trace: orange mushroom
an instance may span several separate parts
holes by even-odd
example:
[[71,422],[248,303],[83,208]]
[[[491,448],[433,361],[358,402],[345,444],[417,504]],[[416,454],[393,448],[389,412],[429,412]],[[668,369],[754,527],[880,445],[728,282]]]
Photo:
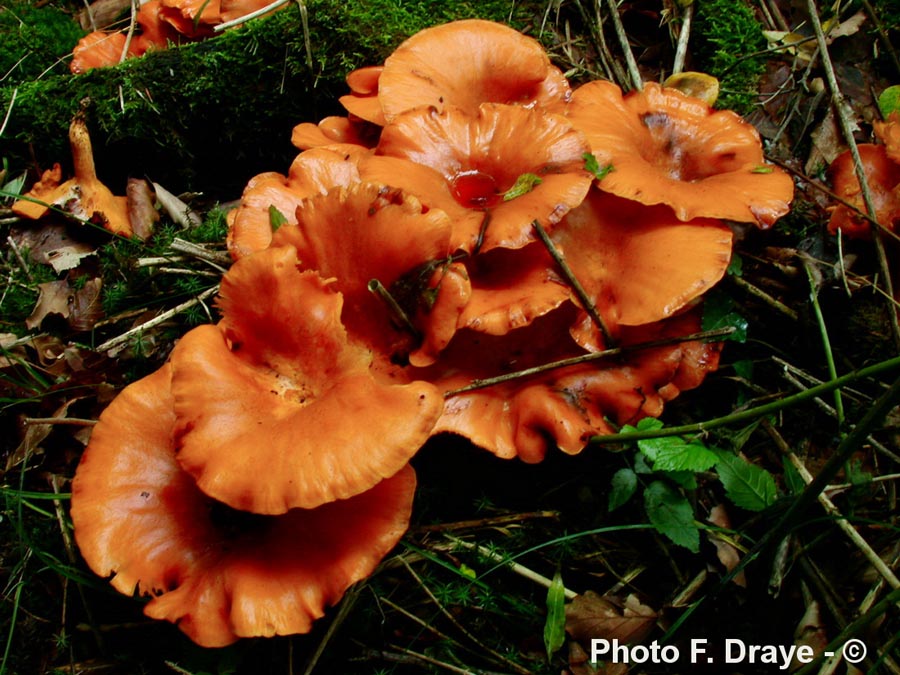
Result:
[[[201,326],[185,334],[172,353],[175,434],[179,462],[207,495],[238,509],[266,514],[280,514],[292,508],[309,508],[362,493],[401,469],[426,441],[443,404],[435,386],[425,382],[411,382],[396,370],[393,379],[376,378],[369,348],[352,342],[341,324],[342,296],[314,271],[299,271],[296,249],[284,246],[263,251],[239,260],[223,278],[219,303],[224,317],[218,326]],[[259,481],[259,467],[266,467],[267,480]]]
[[[392,361],[402,361],[415,346],[414,333],[395,312],[387,298],[372,293],[380,287],[392,293],[408,318],[415,314],[420,303],[429,299],[436,284],[432,276],[435,267],[441,268],[449,259],[452,227],[447,214],[437,209],[427,209],[414,197],[400,190],[379,184],[363,182],[335,189],[325,195],[317,195],[303,201],[296,210],[297,225],[282,226],[273,237],[272,246],[288,244],[296,248],[304,269],[314,269],[325,278],[334,279],[334,287],[345,298],[342,320],[353,340],[367,343],[382,368]],[[431,322],[415,327],[419,330],[441,330],[437,324]]]
[[[120,32],[94,31],[80,39],[73,49],[73,57],[70,63],[70,71],[75,74],[82,74],[93,68],[110,66],[120,63],[127,38],[125,34]],[[133,55],[133,51],[129,49],[128,55]]]
[[[859,144],[858,149],[875,210],[875,218],[883,227],[896,231],[900,218],[900,165],[889,158],[885,145]],[[839,232],[852,237],[867,237],[871,235],[870,222],[859,214],[867,212],[853,158],[849,150],[836,157],[829,167],[829,176],[835,193],[853,206],[856,210],[844,204],[837,205],[832,212],[828,227],[832,234]]]
[[250,180],[244,190],[239,206],[228,214],[229,229],[227,239],[228,248],[234,260],[267,247],[271,241],[274,230],[283,223],[296,224],[295,210],[302,200],[315,194],[323,194],[337,186],[346,186],[359,180],[359,174],[355,162],[347,155],[325,148],[319,148],[299,154],[292,163],[287,176],[274,172],[261,173]]
[[24,218],[37,219],[46,214],[52,206],[82,221],[100,225],[114,234],[129,236],[133,233],[128,215],[126,196],[116,196],[97,178],[90,138],[84,119],[79,115],[74,118],[69,128],[69,138],[74,167],[74,177],[50,190],[41,185],[36,192],[25,193],[24,198],[13,203],[12,210]]
[[[124,389],[102,415],[79,465],[72,486],[71,513],[76,541],[87,564],[121,593],[151,597],[144,610],[145,615],[174,622],[191,640],[205,647],[221,647],[244,637],[306,633],[328,605],[334,605],[350,585],[369,575],[408,527],[416,476],[408,466],[362,494],[313,509],[294,509],[281,516],[261,516],[236,512],[204,495],[175,459],[173,398],[170,389],[171,366],[166,366]],[[261,463],[252,474],[262,483],[273,474]]]
[[380,128],[365,122],[352,120],[346,117],[332,116],[323,119],[317,124],[307,122],[296,125],[292,130],[291,143],[296,147],[303,150],[324,146],[345,145],[355,145],[365,148],[374,148],[377,144]]
[[887,156],[894,162],[900,164],[900,111],[894,110],[888,115],[886,120],[882,121],[875,121],[873,124],[876,136],[884,145]]
[[666,204],[674,210],[678,219],[686,221],[699,217],[717,218],[769,226],[788,211],[793,192],[793,182],[785,172],[765,162],[758,133],[753,127],[731,111],[714,111],[703,101],[686,96],[677,90],[647,83],[642,91],[623,95],[619,87],[611,82],[592,81],[574,91],[567,114],[572,123],[584,132],[603,175],[597,182],[602,190],[649,205]]
[[346,78],[347,84],[351,90],[351,94],[340,97],[339,100],[346,110],[353,116],[379,126],[384,126],[385,120],[378,96],[378,82],[384,66],[369,66],[354,70]]
[[556,109],[564,105],[571,93],[567,81],[560,71],[552,65],[540,43],[502,24],[476,19],[448,23],[423,30],[407,39],[386,60],[378,81],[378,96],[385,119],[389,122],[405,111],[421,106],[432,107],[441,112],[451,106],[461,108],[471,114],[477,113],[480,103],[489,102]]
[[534,240],[532,223],[536,220],[549,229],[585,197],[592,181],[591,175],[584,168],[583,155],[590,150],[584,138],[563,116],[508,105],[484,103],[474,112],[447,107],[442,113],[433,108],[419,108],[400,115],[383,130],[377,152],[386,156],[399,157],[432,168],[441,174],[459,204],[478,213],[489,212],[489,224],[482,234],[480,220],[473,220],[469,230],[455,235],[457,247],[472,251],[483,233],[482,251],[496,247],[519,248]]
[[[555,446],[567,454],[579,454],[593,435],[615,432],[611,424],[634,423],[642,417],[660,415],[664,405],[681,391],[698,385],[717,366],[719,345],[692,342],[668,345],[634,352],[614,360],[585,362],[541,371],[539,366],[587,355],[568,334],[575,315],[575,305],[568,304],[504,335],[489,335],[469,330],[460,330],[435,364],[421,370],[413,369],[410,375],[432,381],[445,393],[446,403],[432,433],[447,432],[458,434],[503,459],[517,457],[528,463],[542,462],[549,448]],[[697,311],[645,326],[622,328],[619,345],[632,346],[662,338],[688,335],[700,329]],[[508,379],[512,374],[538,368],[525,376]]]
[[[594,189],[580,206],[570,212],[553,232],[551,238],[608,327],[649,324],[671,316],[707,291],[723,277],[731,259],[733,238],[731,230],[714,219],[698,219],[688,222],[680,222],[667,206],[647,206]],[[604,348],[603,338],[586,313],[582,312],[572,332],[581,346],[594,351]]]

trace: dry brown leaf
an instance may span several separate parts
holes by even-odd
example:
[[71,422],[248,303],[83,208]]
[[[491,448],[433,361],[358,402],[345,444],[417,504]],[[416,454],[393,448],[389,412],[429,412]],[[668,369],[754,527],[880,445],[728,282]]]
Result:
[[618,640],[623,643],[633,644],[638,643],[645,639],[655,625],[658,615],[653,609],[641,603],[635,595],[629,595],[624,601],[614,597],[603,597],[589,590],[584,594],[576,597],[566,608],[566,630],[574,639],[587,643],[594,639]]
[[[717,551],[717,557],[728,572],[734,571],[741,559],[740,553],[737,548],[710,531],[707,535],[709,539],[714,545]],[[708,521],[722,529],[731,529],[731,523],[725,506],[720,504],[712,508]],[[735,575],[732,580],[736,585],[746,588],[747,582],[743,569]]]
[[78,266],[84,258],[94,254],[96,250],[95,246],[73,239],[69,234],[69,230],[65,225],[58,223],[46,223],[36,227],[14,230],[10,235],[18,247],[30,251],[30,259],[38,263],[51,265],[57,273],[63,272]]
[[71,296],[70,309],[68,320],[69,327],[78,332],[89,331],[104,315],[101,298],[102,281],[98,276],[89,280]]
[[[811,601],[807,608],[805,613],[794,632],[795,644],[798,648],[804,646],[809,646],[817,656],[823,652],[828,643],[825,627],[821,619],[819,604],[815,601]],[[805,664],[797,660],[795,655],[790,667],[790,671],[796,670]]]
[[[24,435],[18,446],[8,457],[4,473],[24,462],[30,460],[33,456],[43,454],[44,450],[41,445],[53,429],[53,424],[31,424],[26,427]],[[68,408],[78,399],[72,399],[59,406],[50,417],[67,417]]]
[[572,641],[569,644],[569,667],[568,671],[563,671],[568,675],[625,675],[628,670],[628,665],[620,663],[613,663],[595,667],[591,664],[589,655],[578,642]]
[[133,234],[143,242],[153,234],[155,226],[159,219],[159,214],[155,207],[155,196],[149,183],[146,179],[129,178],[126,187],[127,206]]
[[26,327],[30,330],[40,326],[46,317],[52,314],[57,314],[66,320],[69,315],[69,301],[72,289],[66,280],[62,280],[39,284],[40,296],[32,313],[25,321]]
[[69,327],[79,332],[90,330],[103,315],[100,294],[102,282],[98,277],[89,280],[76,290],[67,279],[39,284],[40,295],[32,314],[25,320],[26,328],[33,329],[39,327],[48,315],[55,314],[66,320]]

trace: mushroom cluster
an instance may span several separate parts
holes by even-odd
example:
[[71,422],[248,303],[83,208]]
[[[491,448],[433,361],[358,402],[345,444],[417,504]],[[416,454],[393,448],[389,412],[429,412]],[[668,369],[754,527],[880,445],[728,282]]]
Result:
[[662,412],[663,405],[716,369],[721,344],[699,340],[701,297],[724,275],[732,254],[732,232],[725,220],[768,226],[789,210],[793,181],[765,161],[757,133],[737,115],[654,83],[627,95],[610,82],[591,82],[573,90],[538,42],[498,23],[469,19],[435,27],[410,37],[383,63],[348,75],[347,116],[297,125],[291,138],[300,150],[287,175],[272,172],[253,177],[229,220],[228,247],[235,262],[223,279],[218,303],[222,321],[187,332],[162,370],[126,388],[102,415],[76,474],[71,505],[76,537],[87,563],[122,592],[151,595],[146,614],[173,621],[200,645],[222,645],[243,636],[304,632],[349,585],[369,574],[408,524],[414,478],[408,462],[430,436],[455,433],[499,457],[539,463],[551,447],[580,454],[593,436]]
[[83,73],[93,68],[115,65],[125,58],[140,56],[149,51],[166,48],[170,44],[179,44],[202,39],[212,36],[217,26],[263,10],[270,4],[270,0],[148,0],[141,3],[133,18],[133,25],[126,31],[95,30],[82,38],[74,48],[70,69],[75,74]]

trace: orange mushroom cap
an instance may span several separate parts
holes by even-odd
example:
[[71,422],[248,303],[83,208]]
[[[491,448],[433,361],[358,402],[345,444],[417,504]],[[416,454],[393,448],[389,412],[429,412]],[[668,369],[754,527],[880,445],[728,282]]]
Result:
[[[871,195],[877,222],[895,232],[900,221],[900,165],[890,159],[884,145],[859,144],[858,149]],[[852,155],[849,150],[842,153],[831,164],[828,171],[834,192],[863,213],[867,211]],[[829,221],[828,229],[833,235],[840,231],[847,236],[864,238],[871,235],[870,222],[844,204],[839,204],[835,208]]]
[[885,121],[875,121],[873,124],[876,136],[884,145],[887,156],[894,162],[900,164],[900,111],[895,110],[890,113]]
[[[427,293],[433,265],[449,258],[452,227],[447,214],[437,209],[427,209],[414,197],[396,189],[373,183],[358,183],[307,199],[296,209],[297,225],[281,227],[273,237],[273,245],[288,244],[295,247],[304,268],[317,270],[324,278],[334,279],[334,288],[344,296],[343,321],[353,340],[366,342],[380,362],[379,369],[396,356],[400,358],[409,351],[410,334],[394,325],[394,318],[383,300],[372,293],[370,282],[377,280],[383,287],[412,300],[403,307],[411,315],[414,311],[417,297]],[[432,324],[430,330],[439,328]]]
[[270,244],[274,229],[272,208],[287,224],[296,224],[295,212],[298,205],[306,198],[316,194],[323,194],[337,186],[346,186],[359,180],[356,161],[347,155],[327,148],[319,148],[299,154],[292,163],[287,176],[274,172],[268,172],[256,176],[249,181],[243,192],[240,205],[228,214],[229,231],[227,238],[228,249],[234,260],[265,248]]
[[[150,617],[172,621],[197,644],[207,647],[225,646],[241,637],[266,636],[309,632],[313,621],[323,615],[326,606],[335,604],[350,585],[370,574],[407,528],[415,486],[415,473],[408,467],[358,496],[310,510],[296,509],[279,516],[254,516],[233,511],[205,496],[175,460],[173,399],[169,386],[171,369],[169,365],[125,388],[101,416],[73,480],[71,513],[76,541],[87,564],[100,576],[112,576],[111,583],[120,593],[152,596],[144,611]],[[255,476],[262,481],[271,474],[256,467]]]
[[[460,329],[435,364],[421,370],[412,370],[410,375],[434,382],[447,396],[443,412],[433,432],[450,432],[464,436],[477,445],[502,458],[517,457],[527,462],[541,462],[553,443],[567,454],[579,454],[594,434],[614,433],[608,419],[618,424],[633,423],[646,415],[659,416],[665,403],[683,390],[699,384],[707,373],[716,369],[719,345],[683,343],[643,350],[612,360],[589,362],[550,370],[480,388],[462,391],[473,382],[584,355],[585,351],[575,344],[568,332],[575,315],[574,305],[565,305],[522,328],[498,336]],[[619,343],[624,346],[692,333],[699,329],[699,316],[694,311],[643,327],[623,327]]]
[[[534,240],[532,223],[537,220],[546,228],[552,227],[565,213],[583,200],[593,179],[584,168],[583,156],[589,149],[584,137],[562,116],[508,105],[484,103],[473,112],[447,107],[442,113],[432,108],[419,108],[400,115],[383,130],[377,153],[404,158],[433,169],[442,175],[459,203],[477,212],[490,211],[490,219],[481,249],[485,251],[495,247],[519,248]],[[465,238],[457,244],[471,251],[479,235],[479,230],[459,234]],[[531,179],[531,184],[518,191],[522,178]]]
[[567,115],[574,125],[585,133],[600,167],[612,167],[597,184],[605,191],[649,205],[666,204],[673,208],[678,218],[687,222],[699,216],[754,223],[765,228],[788,212],[793,193],[793,181],[784,171],[765,163],[758,132],[732,111],[715,111],[702,101],[687,96],[676,90],[647,82],[642,92],[632,92],[624,96],[620,88],[611,82],[592,81],[574,91]]
[[385,118],[389,122],[403,112],[419,106],[433,107],[440,112],[447,106],[460,107],[474,115],[481,103],[490,102],[555,108],[564,104],[570,95],[569,85],[558,69],[552,66],[540,43],[502,24],[476,19],[448,23],[423,30],[406,40],[386,60],[378,81],[378,96]]
[[[81,38],[73,49],[73,57],[69,65],[71,73],[82,74],[93,68],[104,67],[114,65],[120,62],[126,41],[126,34],[118,32],[95,31]],[[131,48],[128,55],[133,55]]]
[[459,319],[459,327],[495,335],[502,335],[529,324],[537,318],[555,309],[572,298],[570,289],[557,273],[555,264],[542,242],[534,242],[520,249],[506,249],[498,248],[465,260],[472,287],[471,298],[465,307]]
[[[733,236],[729,228],[714,219],[698,219],[688,222],[679,221],[667,206],[647,206],[593,189],[584,202],[569,213],[550,236],[608,327],[649,324],[671,316],[715,285],[724,275],[731,259]],[[581,314],[573,333],[580,344],[593,351],[604,348],[601,336],[585,312]]]
[[[321,504],[358,495],[400,470],[427,440],[443,403],[435,387],[427,382],[408,382],[397,376],[392,383],[377,380],[371,369],[373,356],[365,346],[351,343],[341,323],[342,296],[313,271],[299,271],[296,250],[286,246],[268,249],[239,260],[223,278],[219,303],[224,317],[218,326],[201,326],[185,334],[172,353],[172,387],[176,417],[175,433],[179,462],[206,494],[237,509],[265,514],[280,514],[292,508],[315,508]],[[260,481],[259,468],[265,466],[266,478]]]
[[324,146],[347,145],[355,145],[365,148],[372,148],[376,146],[380,129],[366,122],[352,120],[346,117],[332,116],[323,119],[317,124],[307,122],[296,125],[292,130],[291,143],[296,147],[303,150]]
[[17,200],[11,209],[20,216],[33,219],[40,218],[49,211],[51,205],[81,220],[102,226],[114,234],[130,236],[132,232],[127,206],[127,198],[116,196],[97,178],[90,137],[84,119],[77,115],[70,124],[69,137],[74,167],[74,177],[50,190],[41,185],[37,193],[31,192],[24,194],[32,200]]

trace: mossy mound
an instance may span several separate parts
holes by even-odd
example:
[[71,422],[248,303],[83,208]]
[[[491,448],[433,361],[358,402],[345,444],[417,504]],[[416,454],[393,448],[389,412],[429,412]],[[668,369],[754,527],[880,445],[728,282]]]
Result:
[[296,151],[289,143],[291,128],[300,121],[315,121],[329,114],[341,114],[336,98],[347,91],[343,80],[350,69],[380,62],[405,38],[423,28],[454,19],[477,17],[508,22],[521,29],[541,10],[537,5],[518,4],[511,17],[509,0],[487,0],[479,3],[454,0],[406,3],[389,0],[307,0],[311,54],[307,54],[299,7],[293,4],[281,11],[210,40],[154,52],[112,68],[96,69],[83,75],[56,75],[0,89],[0,105],[5,112],[11,108],[0,152],[13,165],[46,168],[55,161],[68,162],[67,129],[71,118],[85,100],[100,175],[118,195],[124,193],[125,177],[146,175],[176,191],[196,190],[224,200],[236,197],[249,177],[264,170],[285,171]]

